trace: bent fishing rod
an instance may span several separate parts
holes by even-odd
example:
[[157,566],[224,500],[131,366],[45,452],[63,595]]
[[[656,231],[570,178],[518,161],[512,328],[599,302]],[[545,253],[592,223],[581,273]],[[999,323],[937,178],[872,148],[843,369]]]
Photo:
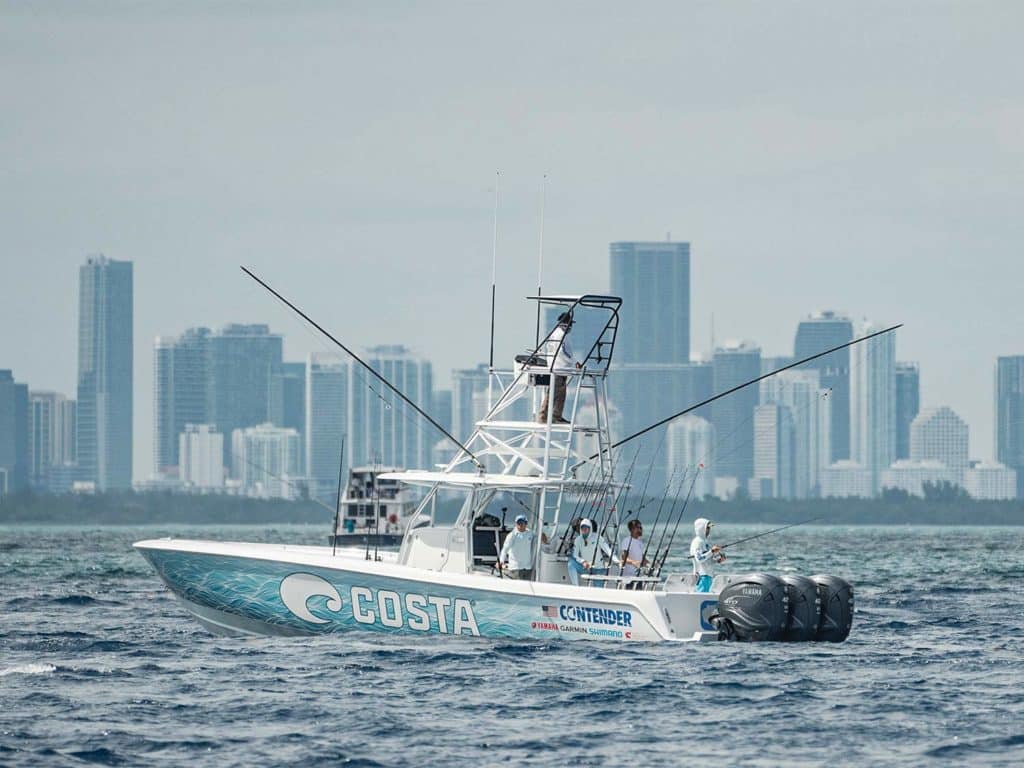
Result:
[[[764,532],[743,538],[723,545],[719,545],[719,550],[723,550],[729,547],[764,537],[787,529],[823,519],[825,516],[817,516],[812,518],[789,524]],[[693,555],[688,556],[692,559]]]
[[570,471],[574,471],[585,464],[597,458],[603,453],[614,449],[686,414],[770,377],[832,353],[901,328],[903,324],[901,323],[890,327],[847,342],[807,357],[762,375],[717,394],[654,423],[616,442],[592,455],[570,468]]
[[473,452],[457,439],[421,408],[389,381],[364,361],[350,349],[298,307],[247,268],[241,265],[242,270],[255,281],[327,338],[344,351],[372,375],[386,386],[471,458],[481,473],[486,469]]

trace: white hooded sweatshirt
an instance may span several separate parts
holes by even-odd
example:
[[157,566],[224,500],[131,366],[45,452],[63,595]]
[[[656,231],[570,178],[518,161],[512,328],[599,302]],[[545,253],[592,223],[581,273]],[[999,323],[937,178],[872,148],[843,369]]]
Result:
[[707,527],[710,521],[705,518],[698,518],[694,523],[695,536],[691,542],[690,553],[693,563],[693,573],[699,576],[713,576],[713,569],[714,561],[710,543],[706,535]]

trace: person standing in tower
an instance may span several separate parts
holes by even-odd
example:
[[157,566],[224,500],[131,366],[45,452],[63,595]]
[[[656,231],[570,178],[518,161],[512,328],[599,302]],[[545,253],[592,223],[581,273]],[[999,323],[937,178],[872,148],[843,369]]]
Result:
[[[552,410],[552,423],[565,425],[569,421],[563,418],[563,411],[567,390],[567,376],[557,374],[558,370],[569,371],[582,368],[582,364],[575,359],[567,336],[573,325],[571,312],[564,312],[559,317],[556,326],[550,334],[545,344],[545,353],[553,362],[551,369],[554,376],[554,392]],[[537,419],[541,423],[547,423],[548,399],[548,389],[546,389]]]

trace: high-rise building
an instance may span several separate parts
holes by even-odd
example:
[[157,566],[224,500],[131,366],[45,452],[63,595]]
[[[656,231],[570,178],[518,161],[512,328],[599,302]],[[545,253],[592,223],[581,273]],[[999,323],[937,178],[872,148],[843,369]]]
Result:
[[[424,467],[430,463],[432,446],[439,434],[435,428],[389,389],[382,386],[361,367],[351,366],[349,388],[349,435],[352,465],[371,465],[375,463],[395,467]],[[433,400],[432,363],[417,356],[401,345],[382,345],[367,350],[363,360],[419,407],[429,407]]]
[[0,497],[18,492],[27,487],[29,479],[29,404],[28,385],[15,382],[12,370],[0,370]]
[[795,468],[795,432],[793,414],[788,406],[776,404],[763,404],[756,407],[754,413],[754,461],[753,476],[749,479],[748,490],[751,498],[792,498],[794,494]]
[[[310,495],[332,505],[336,500],[343,439],[348,431],[349,387],[349,362],[314,356],[310,356],[307,361],[306,377],[306,415],[303,433],[305,448],[305,472],[309,479]],[[350,440],[346,447],[344,472],[359,462],[352,460],[352,448]]]
[[77,447],[79,471],[83,480],[94,483],[97,490],[130,489],[132,480],[133,375],[133,262],[111,260],[101,255],[89,257],[80,269],[79,302]]
[[1017,493],[1018,498],[1024,498],[1024,355],[999,357],[996,365],[995,398],[995,451],[997,461],[1016,471]]
[[29,484],[35,489],[41,491],[62,491],[61,483],[55,487],[51,482],[55,474],[54,469],[67,467],[76,461],[75,443],[76,423],[76,403],[62,394],[54,392],[29,392]]
[[792,497],[802,499],[817,496],[820,491],[820,471],[831,463],[830,436],[831,421],[830,416],[831,399],[829,391],[820,387],[820,372],[815,369],[785,371],[762,381],[760,385],[760,403],[765,404],[776,404],[786,406],[792,415],[794,431],[793,446],[793,482]]
[[452,428],[453,398],[452,390],[435,390],[433,400],[432,406],[430,410],[431,416],[446,430],[450,432]]
[[[268,422],[274,416],[272,380],[279,374],[282,364],[283,343],[281,335],[271,333],[267,325],[259,324],[248,325],[230,324],[210,338],[210,363],[212,390],[207,423],[215,424],[218,430],[228,436],[235,430]],[[225,464],[230,465],[230,447],[225,445]]]
[[[754,468],[754,412],[759,400],[758,388],[751,385],[711,404],[711,422],[715,427],[718,444],[716,450],[716,474],[717,478],[734,477],[739,488],[745,488]],[[718,394],[756,378],[761,374],[761,349],[748,342],[734,342],[715,349],[712,363],[713,375],[713,391]]]
[[712,424],[702,417],[692,414],[688,414],[672,422],[668,426],[666,446],[666,470],[669,475],[673,471],[686,472],[684,492],[688,492],[691,484],[693,485],[693,498],[700,499],[713,495],[715,491],[715,462],[713,453],[715,444],[715,430]]
[[306,362],[284,362],[271,381],[272,392],[270,421],[275,425],[297,430],[301,435],[304,431],[305,425]]
[[[831,413],[831,462],[850,457],[850,348],[845,348],[807,363],[805,367],[819,371],[821,388],[830,389]],[[799,360],[851,341],[853,337],[853,324],[849,318],[831,311],[826,311],[807,317],[799,323],[794,343],[794,359]]]
[[154,472],[159,477],[177,477],[179,468],[179,436],[186,431],[186,424],[206,424],[210,420],[212,385],[210,348],[211,332],[207,327],[190,328],[179,337],[160,336],[156,338],[154,346]]
[[[302,441],[297,430],[266,424],[235,430],[232,434],[233,473],[247,495],[263,498],[275,498],[294,499],[300,497],[302,484]],[[332,497],[332,505],[337,499]],[[336,475],[333,483],[337,485]]]
[[[895,335],[888,333],[852,346],[850,401],[850,442],[852,459],[871,474],[872,495],[877,495],[880,489],[881,473],[894,462],[896,425],[895,418]],[[866,322],[860,333],[865,336],[881,329]],[[833,401],[833,409],[838,402]]]
[[917,363],[903,362],[897,362],[895,368],[896,390],[896,442],[895,455],[896,459],[905,459],[910,457],[910,426],[919,411],[920,397],[920,386],[919,369]]
[[952,472],[953,482],[960,484],[963,480],[963,473],[969,467],[968,452],[969,432],[967,423],[948,407],[926,408],[913,420],[910,430],[910,458],[914,461],[939,461]]
[[[476,422],[487,414],[480,412],[480,400],[474,397],[479,393],[487,393],[489,374],[488,364],[481,363],[474,368],[452,370],[452,435],[459,440],[465,442],[473,432]],[[500,392],[493,392],[493,398],[500,396]]]
[[223,446],[224,436],[210,425],[204,424],[187,424],[184,431],[179,437],[180,480],[187,487],[208,490],[222,488],[224,484]]
[[610,247],[611,293],[623,299],[614,356],[617,363],[667,363],[684,364],[690,361],[690,244],[686,242],[614,242]]

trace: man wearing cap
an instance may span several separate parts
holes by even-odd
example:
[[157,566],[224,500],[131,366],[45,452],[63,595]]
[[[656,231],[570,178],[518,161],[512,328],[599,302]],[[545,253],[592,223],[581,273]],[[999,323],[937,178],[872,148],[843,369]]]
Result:
[[[574,541],[573,548],[568,561],[568,572],[570,580],[573,585],[579,585],[579,574],[586,572],[591,573],[606,574],[608,569],[598,564],[599,551],[610,559],[614,559],[611,547],[603,538],[593,531],[593,525],[589,519],[585,518],[579,522],[579,532]],[[604,582],[593,582],[593,586],[603,586]]]
[[[564,312],[559,316],[557,324],[546,341],[545,352],[549,359],[553,359],[552,371],[554,371],[554,392],[552,412],[552,424],[564,424],[569,422],[562,416],[567,390],[567,377],[556,372],[582,368],[581,363],[575,360],[567,335],[573,326],[572,313]],[[547,423],[548,392],[546,388],[538,416],[538,422]]]
[[[508,534],[502,547],[497,564],[498,568],[506,578],[525,580],[532,580],[534,572],[535,542],[534,533],[528,529],[528,519],[526,515],[520,513],[515,520],[515,529]],[[541,533],[541,539],[544,544],[548,543],[548,535]]]

